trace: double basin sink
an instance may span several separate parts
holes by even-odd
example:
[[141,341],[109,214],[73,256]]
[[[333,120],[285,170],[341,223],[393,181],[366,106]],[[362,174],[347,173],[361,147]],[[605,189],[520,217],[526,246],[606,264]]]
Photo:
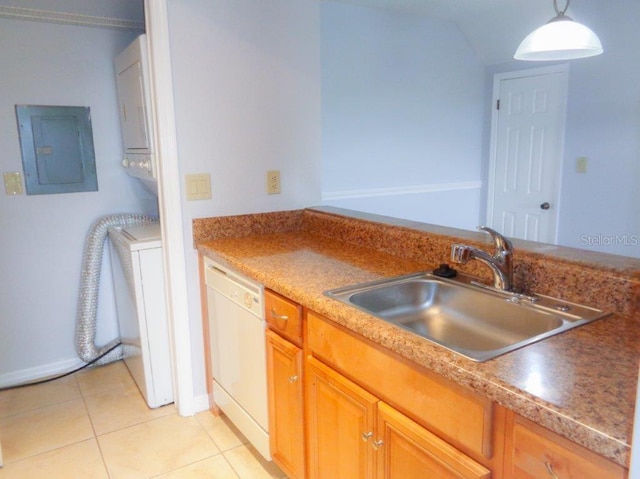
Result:
[[470,277],[459,274],[454,278],[442,278],[428,272],[424,272],[326,291],[326,295],[420,336],[477,362],[483,362],[516,349],[606,316],[604,311],[542,295],[529,296],[495,289],[474,282]]

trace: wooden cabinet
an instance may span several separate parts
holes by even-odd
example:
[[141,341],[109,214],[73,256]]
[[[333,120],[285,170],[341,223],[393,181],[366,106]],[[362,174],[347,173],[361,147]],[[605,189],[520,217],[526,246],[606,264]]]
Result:
[[[267,373],[269,420],[269,440],[270,450],[273,460],[280,466],[290,479],[303,479],[305,475],[304,419],[303,396],[303,351],[298,345],[302,345],[302,327],[301,308],[294,303],[270,291],[265,291],[265,305],[267,321],[270,329],[266,333]],[[290,341],[295,341],[297,345]]]
[[309,461],[309,479],[351,478],[356,479],[420,479],[432,477],[440,479],[457,478],[473,479],[490,478],[491,472],[370,393],[312,357],[306,359],[307,416]]
[[265,317],[269,328],[298,346],[302,347],[303,330],[302,315],[302,307],[294,302],[274,292],[266,290],[265,293]]
[[437,375],[404,361],[396,355],[348,332],[316,313],[308,312],[306,317],[307,341],[310,352],[333,369],[339,372],[434,433],[479,462],[486,464],[498,457],[501,447],[495,444],[496,430],[501,428],[497,420],[496,407],[487,399]]
[[427,430],[383,402],[379,402],[377,412],[377,479],[421,479],[430,477],[446,479],[451,478],[485,479],[491,477],[491,472]]
[[627,470],[584,448],[510,411],[507,416],[507,435],[505,461],[505,477],[516,479],[622,479],[627,477]]
[[300,305],[267,289],[265,295],[270,441],[271,456],[291,479],[421,479],[425,478],[500,479],[621,479],[628,477],[626,469],[498,405],[470,390],[423,369],[310,311],[303,311]]
[[374,419],[374,408],[377,402],[377,398],[350,381],[336,373],[312,357],[308,357],[305,364],[306,380],[306,407],[309,467],[309,479],[332,479],[339,478],[360,479],[373,478],[373,452],[370,443],[373,439]]
[[287,474],[290,479],[304,478],[304,431],[302,367],[302,350],[271,331],[266,332],[267,349],[268,395],[269,408],[270,448],[273,459]]

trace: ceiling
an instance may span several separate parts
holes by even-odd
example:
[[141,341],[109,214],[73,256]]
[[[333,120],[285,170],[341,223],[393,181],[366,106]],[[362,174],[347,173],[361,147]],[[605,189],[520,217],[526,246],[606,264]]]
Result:
[[[526,35],[555,16],[552,0],[320,0],[324,1],[334,1],[372,8],[377,8],[409,14],[431,16],[456,23],[482,62],[486,65],[498,64],[511,61],[516,48]],[[80,14],[121,18],[144,21],[143,0],[0,0],[0,5],[79,13]],[[573,0],[566,14],[591,27],[598,14],[594,5],[608,0]],[[566,0],[558,0],[558,6],[563,9]],[[637,0],[626,0],[622,3],[632,4]]]
[[[516,48],[526,35],[555,16],[553,0],[329,0],[374,8],[380,8],[405,13],[431,16],[456,23],[485,65],[502,63],[512,60]],[[588,26],[589,9],[588,4],[592,4],[594,0],[574,0],[566,14]],[[565,4],[565,0],[558,0],[558,7],[562,9]]]

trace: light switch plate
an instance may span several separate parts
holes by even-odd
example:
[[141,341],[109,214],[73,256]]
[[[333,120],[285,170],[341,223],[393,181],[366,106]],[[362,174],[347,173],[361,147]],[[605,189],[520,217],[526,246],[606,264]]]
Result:
[[5,172],[3,175],[4,179],[5,193],[7,195],[23,195],[23,185],[21,176],[21,172]]
[[188,201],[195,200],[200,200],[211,199],[211,187],[210,174],[194,174],[185,176],[186,196]]
[[587,173],[587,169],[588,159],[585,157],[578,157],[576,160],[576,168],[575,166],[576,173],[582,174]]

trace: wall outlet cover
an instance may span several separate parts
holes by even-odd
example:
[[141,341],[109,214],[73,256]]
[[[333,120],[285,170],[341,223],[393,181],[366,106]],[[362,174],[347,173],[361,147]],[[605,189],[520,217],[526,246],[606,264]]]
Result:
[[280,171],[278,170],[267,171],[267,194],[281,194]]

